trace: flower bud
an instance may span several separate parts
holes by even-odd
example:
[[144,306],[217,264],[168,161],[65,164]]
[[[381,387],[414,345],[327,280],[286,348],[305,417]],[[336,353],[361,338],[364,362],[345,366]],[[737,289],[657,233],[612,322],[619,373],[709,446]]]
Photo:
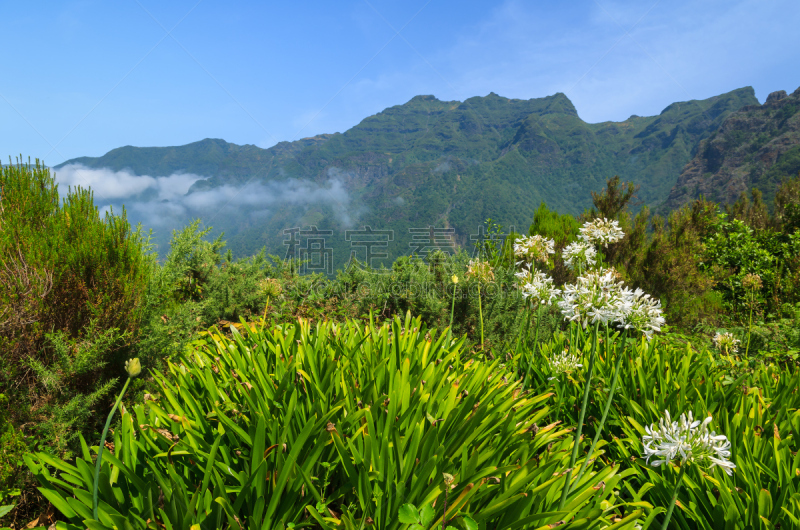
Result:
[[134,378],[140,375],[141,371],[141,366],[140,362],[138,358],[134,358],[125,362],[125,368],[130,378]]

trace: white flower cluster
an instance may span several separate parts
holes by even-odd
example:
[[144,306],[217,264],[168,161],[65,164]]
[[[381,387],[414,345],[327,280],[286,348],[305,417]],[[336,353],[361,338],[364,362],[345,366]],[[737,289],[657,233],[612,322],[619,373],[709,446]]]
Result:
[[571,270],[583,271],[595,265],[597,252],[593,245],[585,241],[575,241],[566,246],[563,252],[564,264]]
[[[711,415],[702,421],[694,421],[691,412],[682,415],[678,421],[671,421],[669,412],[665,410],[665,417],[660,420],[658,424],[653,424],[645,429],[647,434],[643,438],[644,452],[643,456],[649,465],[656,467],[671,461],[680,456],[682,464],[695,463],[708,469],[718,466],[722,468],[728,475],[732,475],[735,465],[729,460],[731,444],[727,437],[708,430],[708,426],[712,419]],[[655,458],[651,463],[651,458]]]
[[579,363],[580,357],[576,354],[570,354],[568,349],[563,351],[563,352],[555,354],[548,359],[548,366],[552,375],[549,380],[555,379],[559,374],[572,372],[583,366]]
[[660,331],[662,326],[666,323],[662,313],[660,300],[655,300],[638,288],[632,291],[628,288],[624,288],[622,294],[622,302],[623,306],[619,311],[625,316],[620,325],[623,329],[635,329],[641,332],[650,340],[654,332]]
[[515,240],[514,249],[514,255],[518,258],[517,265],[528,266],[537,261],[545,263],[548,261],[548,255],[555,252],[553,239],[545,238],[538,234],[531,236],[523,236]]
[[576,284],[564,284],[563,298],[557,303],[565,318],[570,321],[576,321],[585,327],[589,323],[599,322],[606,324],[621,320],[619,311],[622,300],[622,284],[616,280],[615,270],[610,269],[588,270],[584,275],[577,278]]
[[651,339],[654,331],[659,331],[665,322],[662,313],[660,301],[653,299],[640,289],[632,290],[624,286],[613,269],[588,270],[576,283],[564,285],[562,298],[557,304],[565,318],[570,321],[576,321],[585,328],[589,323],[593,324],[599,322],[605,325],[615,324],[624,329],[634,329],[644,334],[647,339]]
[[518,286],[524,298],[531,300],[537,305],[548,305],[555,301],[566,319],[577,322],[585,328],[590,323],[615,324],[622,329],[634,329],[642,333],[649,340],[665,323],[660,302],[639,289],[632,290],[624,286],[615,270],[597,268],[597,250],[593,243],[602,243],[606,245],[620,240],[624,235],[616,220],[596,219],[584,224],[580,231],[580,240],[570,243],[563,251],[564,262],[567,267],[580,273],[575,284],[565,284],[561,290],[554,286],[553,279],[541,272],[533,271],[531,264],[536,261],[546,261],[554,251],[554,242],[539,235],[518,238],[514,246],[515,256],[523,259],[516,264],[522,265],[521,270],[515,274]]
[[560,289],[555,288],[552,278],[541,272],[537,271],[532,273],[528,271],[523,271],[515,275],[521,280],[520,290],[524,298],[533,300],[537,305],[541,304],[550,305],[561,293]]
[[725,332],[723,333],[717,332],[713,339],[716,347],[725,354],[738,353],[738,346],[741,341],[735,338],[733,334],[729,332]]
[[610,243],[614,243],[619,241],[624,237],[624,233],[619,226],[618,220],[608,220],[604,218],[600,219],[598,218],[584,224],[580,231],[580,238],[584,241],[589,243],[602,244],[605,248]]

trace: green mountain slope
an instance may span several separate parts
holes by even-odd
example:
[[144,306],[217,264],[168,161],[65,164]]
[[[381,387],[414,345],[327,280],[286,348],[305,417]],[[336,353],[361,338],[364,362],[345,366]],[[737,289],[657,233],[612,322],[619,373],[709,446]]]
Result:
[[728,203],[735,202],[741,193],[756,187],[760,189],[768,202],[772,201],[776,188],[782,179],[800,173],[800,87],[790,96],[784,91],[772,92],[764,104],[744,107],[729,117],[723,125],[699,146],[696,156],[686,165],[666,201],[666,208],[673,209],[701,195],[716,202]]
[[[430,226],[454,230],[452,241],[466,246],[486,217],[525,230],[541,200],[563,212],[578,213],[590,205],[590,191],[600,189],[613,174],[641,185],[640,200],[649,205],[661,204],[677,180],[680,170],[693,156],[700,141],[713,135],[727,117],[740,108],[759,103],[749,87],[704,100],[674,103],[656,117],[632,116],[624,122],[585,123],[565,94],[528,100],[506,99],[495,94],[459,101],[441,101],[431,96],[419,96],[368,118],[346,132],[280,143],[268,149],[208,139],[181,147],[150,148],[122,147],[97,158],[79,158],[61,164],[80,164],[92,168],[127,169],[138,175],[167,176],[177,172],[194,173],[208,178],[193,185],[191,193],[259,183],[274,187],[304,184],[322,190],[319,201],[286,202],[283,207],[271,206],[259,216],[245,207],[212,215],[207,211],[191,212],[224,231],[236,253],[250,253],[265,245],[274,252],[285,250],[283,229],[313,225],[332,230],[339,247],[334,249],[335,266],[341,266],[353,249],[345,239],[345,229],[365,227],[395,230],[388,249],[390,258],[413,250],[411,229]],[[356,249],[356,256],[363,258],[363,251]],[[332,200],[324,200],[328,189]]]

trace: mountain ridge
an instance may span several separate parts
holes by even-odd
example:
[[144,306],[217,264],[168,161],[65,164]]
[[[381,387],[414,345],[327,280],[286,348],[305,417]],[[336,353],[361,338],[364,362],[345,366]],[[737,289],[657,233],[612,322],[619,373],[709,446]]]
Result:
[[665,202],[663,210],[674,209],[701,196],[713,201],[723,203],[732,203],[743,193],[757,186],[770,203],[782,178],[800,173],[800,87],[790,95],[782,90],[770,93],[764,104],[745,106],[729,117],[719,129],[699,144],[697,153],[685,166]]
[[242,146],[211,138],[178,147],[120,147],[100,157],[84,157],[63,162],[56,169],[77,163],[90,168],[132,171],[135,175],[168,176],[177,173],[192,173],[206,177],[192,186],[189,193],[254,183],[277,186],[302,181],[323,190],[340,184],[349,201],[345,204],[309,204],[273,209],[257,222],[237,215],[216,216],[214,224],[223,229],[236,253],[252,253],[265,244],[274,251],[282,248],[283,229],[295,226],[325,225],[340,231],[352,226],[390,227],[398,234],[388,250],[393,258],[409,251],[411,228],[432,225],[454,229],[453,239],[461,246],[470,245],[470,237],[488,217],[525,232],[535,210],[543,200],[553,209],[576,214],[592,204],[590,192],[600,190],[613,174],[641,185],[639,197],[646,206],[661,205],[701,141],[714,133],[729,115],[746,106],[759,104],[750,86],[706,99],[672,103],[656,116],[633,116],[622,122],[585,123],[568,97],[562,93],[526,100],[506,98],[493,93],[460,101],[442,101],[432,96],[416,96],[403,104],[389,107],[341,133],[317,135],[292,142],[282,142],[265,149],[250,144]]

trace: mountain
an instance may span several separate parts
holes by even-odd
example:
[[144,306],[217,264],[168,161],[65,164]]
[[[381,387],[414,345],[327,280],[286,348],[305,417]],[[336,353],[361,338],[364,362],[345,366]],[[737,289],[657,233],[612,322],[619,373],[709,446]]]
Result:
[[736,202],[741,193],[756,187],[763,192],[767,202],[771,202],[778,185],[783,178],[800,174],[800,87],[790,96],[784,90],[771,93],[763,105],[746,106],[731,115],[716,132],[701,142],[697,153],[682,171],[665,204],[667,209],[673,209],[702,195],[711,200],[722,203]]
[[[495,94],[458,101],[441,101],[432,96],[419,96],[369,117],[348,131],[281,143],[267,149],[210,139],[178,147],[119,147],[100,157],[68,160],[55,169],[73,164],[159,177],[188,172],[206,177],[193,185],[188,196],[259,184],[268,191],[266,213],[254,215],[250,204],[213,218],[237,254],[250,253],[265,245],[274,252],[282,251],[287,228],[313,226],[332,229],[342,248],[334,251],[337,266],[351,254],[344,230],[363,227],[395,230],[388,247],[389,259],[413,250],[412,241],[424,237],[410,229],[432,227],[454,230],[451,239],[458,245],[470,245],[470,238],[487,217],[525,231],[541,201],[562,212],[579,213],[591,204],[590,191],[601,189],[613,174],[642,186],[638,197],[647,205],[661,205],[673,187],[683,166],[695,155],[700,142],[713,136],[729,116],[740,109],[759,105],[752,88],[747,87],[704,100],[672,103],[657,116],[641,117],[635,115],[622,122],[585,123],[565,94],[527,100],[505,98]],[[318,200],[297,198],[303,193]],[[363,251],[356,248],[356,256],[363,258]],[[188,213],[209,214],[202,210]]]

